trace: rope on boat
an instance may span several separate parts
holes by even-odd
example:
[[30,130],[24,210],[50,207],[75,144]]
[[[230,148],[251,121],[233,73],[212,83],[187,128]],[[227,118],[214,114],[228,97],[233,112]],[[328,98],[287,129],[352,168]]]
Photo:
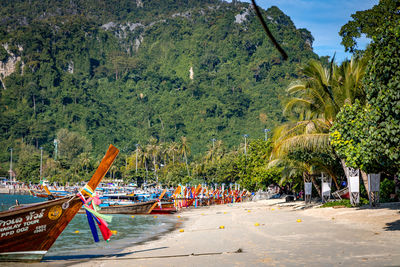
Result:
[[70,197],[69,195],[69,200],[65,202],[62,204],[62,208],[65,210],[69,208],[70,203],[74,198],[76,196],[72,195]]

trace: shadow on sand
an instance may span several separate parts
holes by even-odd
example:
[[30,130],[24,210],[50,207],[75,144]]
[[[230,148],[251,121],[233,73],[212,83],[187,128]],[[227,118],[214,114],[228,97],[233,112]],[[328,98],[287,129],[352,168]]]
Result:
[[[371,207],[368,205],[364,205],[366,206],[359,207],[359,209],[384,209],[399,210],[399,216],[400,214],[400,202],[389,202],[387,203],[378,203],[380,204],[376,207]],[[397,221],[391,222],[386,224],[386,227],[382,228],[386,231],[400,231],[400,220],[395,220]]]
[[387,223],[385,228],[383,229],[386,231],[400,231],[400,220],[395,221],[390,223]]
[[52,256],[47,256],[41,261],[44,262],[48,262],[64,260],[64,261],[73,260],[82,260],[108,257],[116,257],[116,258],[138,253],[164,249],[169,248],[167,247],[158,247],[160,248],[155,248],[143,250],[139,250],[130,252],[120,253],[113,253],[113,251],[110,251],[106,253],[81,254],[69,255],[64,255],[56,256],[58,255]]

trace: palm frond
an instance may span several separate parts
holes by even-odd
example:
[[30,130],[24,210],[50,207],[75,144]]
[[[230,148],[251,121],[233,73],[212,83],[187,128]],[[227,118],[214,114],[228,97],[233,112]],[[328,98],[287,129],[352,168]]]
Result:
[[299,98],[295,97],[296,98],[291,98],[291,99],[285,106],[283,110],[283,114],[285,114],[289,112],[290,111],[292,111],[295,106],[303,106],[303,109],[307,107],[312,105],[312,102],[308,100],[303,98]]
[[329,133],[316,133],[314,134],[306,134],[298,135],[284,139],[280,143],[276,144],[271,154],[271,159],[275,159],[287,154],[291,151],[295,149],[301,148],[306,150],[317,151],[326,151],[330,149],[329,137]]

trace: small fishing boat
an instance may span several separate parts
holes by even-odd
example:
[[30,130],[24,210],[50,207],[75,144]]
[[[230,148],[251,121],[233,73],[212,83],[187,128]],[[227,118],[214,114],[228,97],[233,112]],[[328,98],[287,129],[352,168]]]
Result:
[[[64,197],[39,203],[15,206],[11,210],[0,212],[0,261],[40,261],[82,206],[83,203],[78,195],[74,194],[69,196]],[[106,154],[102,160],[98,168],[88,183],[81,191],[81,195],[90,195],[96,188],[111,166],[119,151],[118,149],[110,145]]]
[[154,204],[157,203],[157,200],[152,200],[150,201],[133,203],[131,204],[123,204],[105,205],[101,205],[101,210],[100,208],[99,213],[104,214],[149,214]]
[[159,204],[154,207],[151,212],[151,214],[171,214],[177,212],[177,211],[176,207],[175,207],[173,202],[161,202],[161,205]]
[[338,190],[332,193],[333,196],[337,199],[350,199],[350,196],[349,189],[350,188],[346,187],[345,188]]
[[126,204],[123,202],[118,203],[120,204],[114,205],[108,205],[104,206],[104,203],[100,205],[101,208],[99,212],[102,214],[149,214],[155,209],[158,204],[158,202],[162,199],[166,192],[166,190],[163,190],[158,199],[153,199],[148,201]]
[[53,190],[49,190],[47,186],[43,186],[43,190],[36,190],[30,189],[30,194],[36,197],[45,198],[50,198],[50,200],[54,199],[55,198],[61,198],[66,196],[71,195],[71,193],[67,191]]

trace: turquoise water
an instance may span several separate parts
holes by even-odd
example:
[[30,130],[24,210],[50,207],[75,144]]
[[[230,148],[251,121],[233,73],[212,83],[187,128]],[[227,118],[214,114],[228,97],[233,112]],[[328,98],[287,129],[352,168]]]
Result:
[[[62,233],[46,255],[45,259],[64,259],[70,257],[88,256],[93,257],[100,255],[115,254],[128,246],[155,238],[173,229],[177,221],[176,216],[162,215],[164,216],[142,215],[134,215],[133,219],[131,215],[113,215],[112,223],[109,223],[109,228],[118,233],[111,237],[109,242],[104,241],[99,230],[98,231],[100,242],[95,243],[92,236],[86,216],[86,214],[77,214]],[[4,210],[11,206],[15,205],[15,199],[18,199],[19,203],[23,204],[43,201],[45,199],[24,195],[12,195],[0,194],[0,208]]]
[[4,211],[9,209],[12,206],[16,205],[16,200],[18,200],[20,204],[26,204],[40,202],[44,201],[47,199],[34,197],[30,195],[16,195],[0,194],[0,211]]

